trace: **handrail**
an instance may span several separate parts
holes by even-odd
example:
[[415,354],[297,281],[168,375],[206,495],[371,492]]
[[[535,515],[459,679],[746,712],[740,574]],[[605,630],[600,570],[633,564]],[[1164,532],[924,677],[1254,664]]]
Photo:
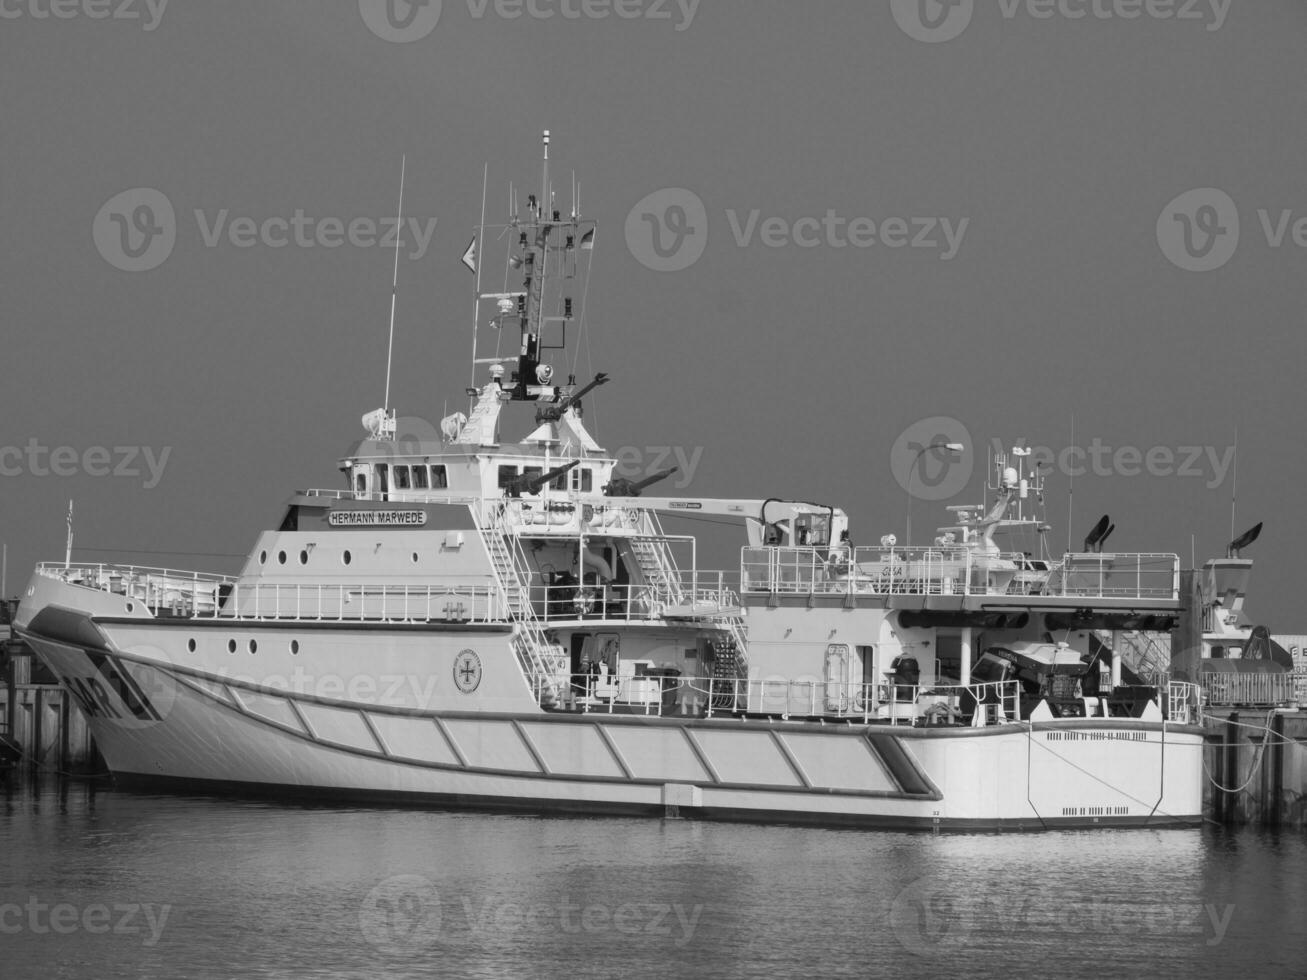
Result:
[[749,593],[788,594],[954,595],[961,596],[1056,596],[1176,599],[1179,593],[1179,556],[1167,553],[1068,554],[1053,563],[1012,552],[985,553],[973,548],[955,546],[917,547],[862,547],[840,550],[808,547],[746,546],[741,549],[740,568],[742,591]]

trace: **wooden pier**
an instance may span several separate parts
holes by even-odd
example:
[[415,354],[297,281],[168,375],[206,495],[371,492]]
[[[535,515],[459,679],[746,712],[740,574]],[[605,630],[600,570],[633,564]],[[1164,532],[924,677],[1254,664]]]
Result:
[[1296,710],[1247,708],[1208,710],[1205,723],[1208,730],[1208,741],[1203,758],[1207,779],[1204,791],[1204,811],[1214,822],[1230,825],[1254,825],[1272,829],[1302,829],[1307,827],[1307,712]]
[[0,624],[0,769],[65,774],[94,774],[105,772],[104,763],[96,749],[84,716],[74,703],[72,698],[24,643],[13,638],[8,623]]

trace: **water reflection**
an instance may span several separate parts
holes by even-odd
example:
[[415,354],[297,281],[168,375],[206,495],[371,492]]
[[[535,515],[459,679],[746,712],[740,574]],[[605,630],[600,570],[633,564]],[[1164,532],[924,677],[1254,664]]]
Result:
[[458,812],[283,806],[241,801],[124,794],[102,784],[47,780],[11,783],[0,795],[0,939],[5,977],[202,976],[488,976],[857,976],[890,974],[902,977],[1052,975],[1069,978],[1160,973],[1212,979],[1256,967],[1259,976],[1298,976],[1307,960],[1307,943],[1299,926],[1307,878],[1307,852],[1302,835],[1220,830],[1137,830],[1011,835],[931,835],[643,820],[549,818]]

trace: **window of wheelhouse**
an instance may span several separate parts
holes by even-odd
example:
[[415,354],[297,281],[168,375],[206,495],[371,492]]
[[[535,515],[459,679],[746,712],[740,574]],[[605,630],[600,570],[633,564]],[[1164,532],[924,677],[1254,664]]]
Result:
[[515,481],[518,475],[518,468],[514,465],[500,465],[498,468],[498,487],[501,489],[508,489]]
[[376,491],[381,494],[384,500],[385,495],[389,492],[389,468],[388,464],[377,464],[375,468],[377,481]]
[[448,485],[447,480],[446,467],[442,464],[438,465],[433,465],[430,467],[431,479],[430,484],[432,488],[439,489],[445,489]]
[[568,476],[566,472],[554,478],[549,485],[553,490],[562,491],[567,491]]
[[414,489],[428,489],[428,470],[426,466],[422,465],[414,465],[412,468],[412,485]]
[[578,467],[570,471],[572,474],[572,491],[589,492],[593,489],[593,474],[591,469],[587,467]]
[[396,464],[394,467],[395,490],[407,490],[411,488],[410,479],[410,470],[408,465],[400,464]]
[[367,493],[368,489],[368,482],[366,473],[360,469],[355,473],[355,489],[358,494],[363,495]]

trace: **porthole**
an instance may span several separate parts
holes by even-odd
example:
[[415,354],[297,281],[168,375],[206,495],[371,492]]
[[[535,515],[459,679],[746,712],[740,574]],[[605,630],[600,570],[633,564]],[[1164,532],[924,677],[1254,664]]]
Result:
[[195,653],[197,646],[196,642],[194,638],[190,638],[187,642],[187,646],[188,652]]
[[348,565],[351,563],[352,558],[350,550],[345,550],[342,555],[343,564]]
[[417,563],[419,560],[419,556],[417,552],[412,552],[412,559],[413,563]]
[[235,639],[229,639],[227,646],[229,653],[235,653],[237,646]]
[[125,607],[127,612],[130,613],[134,612],[134,603],[130,602],[126,602]]
[[248,649],[250,654],[255,654],[257,651],[257,641],[251,638],[248,642]]
[[267,559],[268,555],[266,550],[262,550],[259,555],[259,561],[260,565],[266,564]]
[[299,554],[299,560],[301,565],[306,565],[309,559],[309,555],[307,550],[302,550]]
[[287,556],[285,551],[279,551],[278,556],[278,563],[284,565],[286,562]]
[[299,653],[300,647],[298,640],[294,639],[290,641],[290,652],[294,655]]

